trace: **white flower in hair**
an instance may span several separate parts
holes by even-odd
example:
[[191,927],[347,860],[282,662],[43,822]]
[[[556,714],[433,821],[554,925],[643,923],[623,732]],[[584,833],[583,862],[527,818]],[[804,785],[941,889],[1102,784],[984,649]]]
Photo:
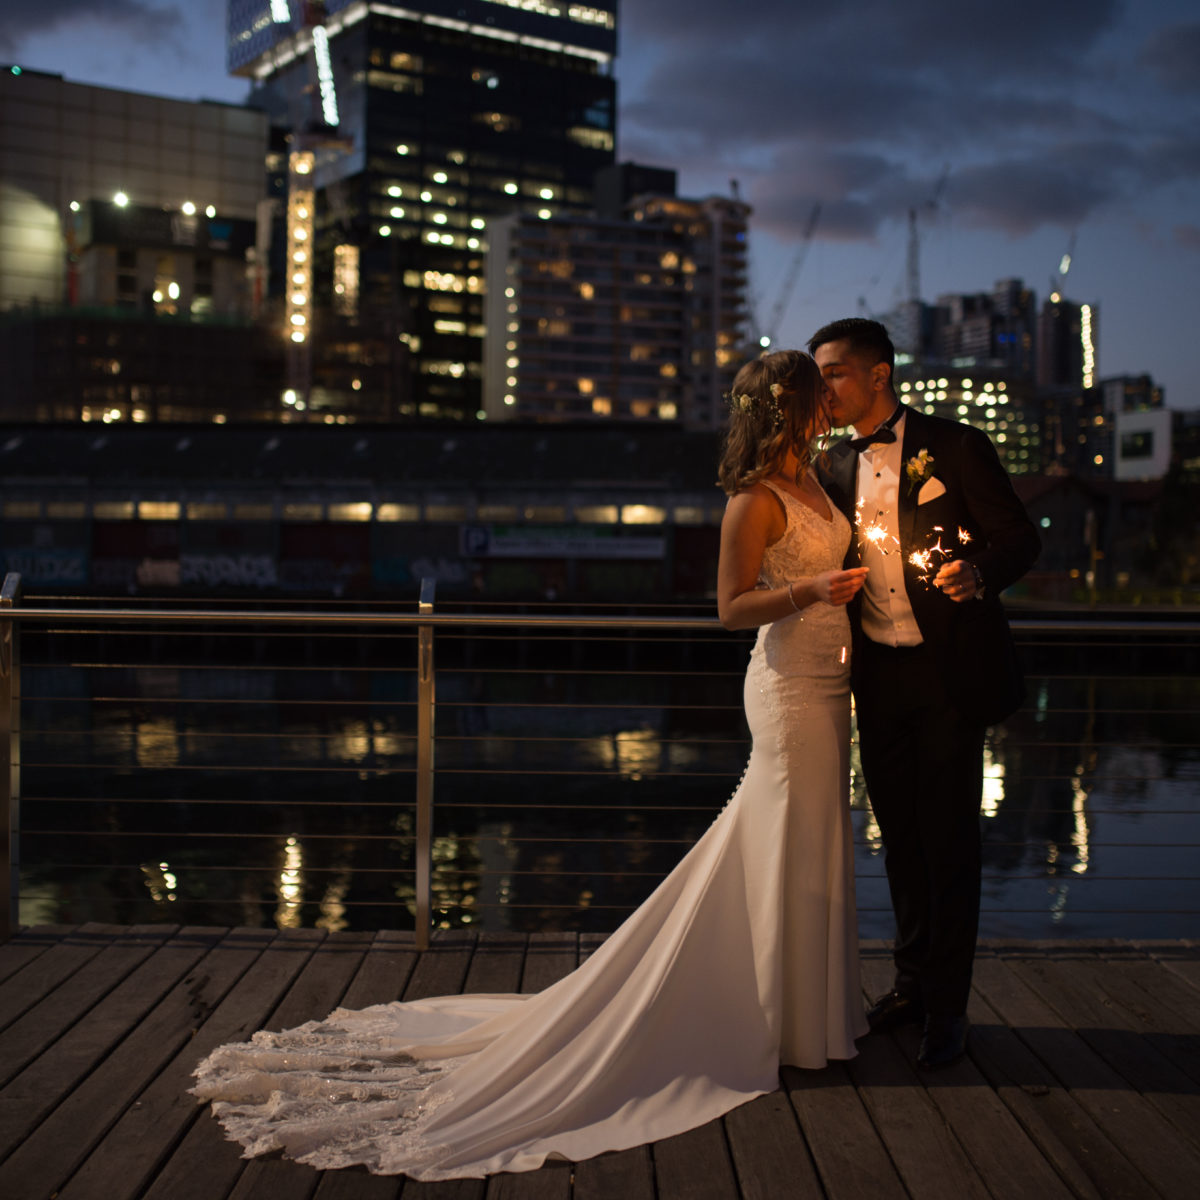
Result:
[[773,397],[777,399],[784,391],[783,385],[779,382],[775,382],[770,385],[770,392]]

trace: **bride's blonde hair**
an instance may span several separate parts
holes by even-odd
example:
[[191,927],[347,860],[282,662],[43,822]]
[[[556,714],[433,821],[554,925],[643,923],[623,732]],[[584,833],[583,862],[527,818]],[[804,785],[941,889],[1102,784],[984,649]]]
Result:
[[719,462],[718,481],[726,495],[734,494],[779,471],[789,449],[794,450],[804,468],[814,457],[810,440],[822,414],[824,385],[813,359],[797,349],[764,354],[742,366],[734,380],[729,399],[730,415]]

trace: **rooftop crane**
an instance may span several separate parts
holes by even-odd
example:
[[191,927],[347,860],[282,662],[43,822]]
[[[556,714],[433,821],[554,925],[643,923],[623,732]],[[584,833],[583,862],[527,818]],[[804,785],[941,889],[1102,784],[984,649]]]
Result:
[[1051,275],[1050,282],[1050,301],[1057,303],[1062,299],[1062,291],[1065,280],[1073,260],[1077,231],[1072,231],[1067,248],[1060,260],[1057,272]]
[[[920,270],[920,238],[918,226],[918,210],[915,206],[908,209],[907,292],[908,301],[919,301],[921,297]],[[950,169],[948,163],[944,168],[929,199],[925,203],[923,208],[933,212],[937,211],[946,185]]]
[[760,346],[765,350],[772,345],[811,244],[812,238],[820,216],[821,205],[818,201],[813,207],[806,223],[801,241],[786,271],[777,297],[759,339]]

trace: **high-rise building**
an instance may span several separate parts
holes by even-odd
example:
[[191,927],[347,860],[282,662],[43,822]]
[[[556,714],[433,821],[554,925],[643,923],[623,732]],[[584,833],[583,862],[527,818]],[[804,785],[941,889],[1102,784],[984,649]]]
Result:
[[489,220],[515,211],[540,221],[592,209],[594,174],[612,161],[615,135],[615,0],[591,6],[507,0],[414,0],[403,7],[363,0],[329,0],[323,5],[284,0],[229,0],[229,69],[255,81],[251,101],[292,131],[288,153],[289,201],[276,226],[289,254],[283,278],[268,281],[278,302],[278,330],[291,346],[293,410],[310,419],[338,412],[385,421],[411,417],[474,420],[481,409],[484,276]]
[[1056,293],[1043,304],[1038,320],[1036,382],[1040,388],[1092,388],[1098,379],[1098,353],[1099,335],[1097,306],[1090,304],[1080,304],[1061,298]]
[[487,336],[484,363],[484,404],[488,418],[551,421],[642,419],[677,421],[688,429],[717,429],[726,418],[724,397],[743,358],[746,333],[746,225],[750,207],[735,199],[643,195],[633,198],[624,221],[562,215],[545,221],[521,213],[491,222],[487,282]]
[[118,421],[272,419],[278,406],[282,375],[280,347],[264,345],[249,322],[254,300],[246,269],[247,252],[254,247],[268,133],[265,115],[233,105],[184,101],[75,83],[45,72],[5,71],[0,76],[0,351],[8,373],[0,398],[0,416],[9,421]]

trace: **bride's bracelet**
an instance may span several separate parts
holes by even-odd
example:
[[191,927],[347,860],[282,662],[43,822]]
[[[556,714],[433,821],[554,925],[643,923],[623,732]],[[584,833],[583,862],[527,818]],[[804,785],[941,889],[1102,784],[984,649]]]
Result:
[[795,600],[793,592],[794,581],[790,581],[786,588],[787,594],[794,610],[798,612],[802,610]]

